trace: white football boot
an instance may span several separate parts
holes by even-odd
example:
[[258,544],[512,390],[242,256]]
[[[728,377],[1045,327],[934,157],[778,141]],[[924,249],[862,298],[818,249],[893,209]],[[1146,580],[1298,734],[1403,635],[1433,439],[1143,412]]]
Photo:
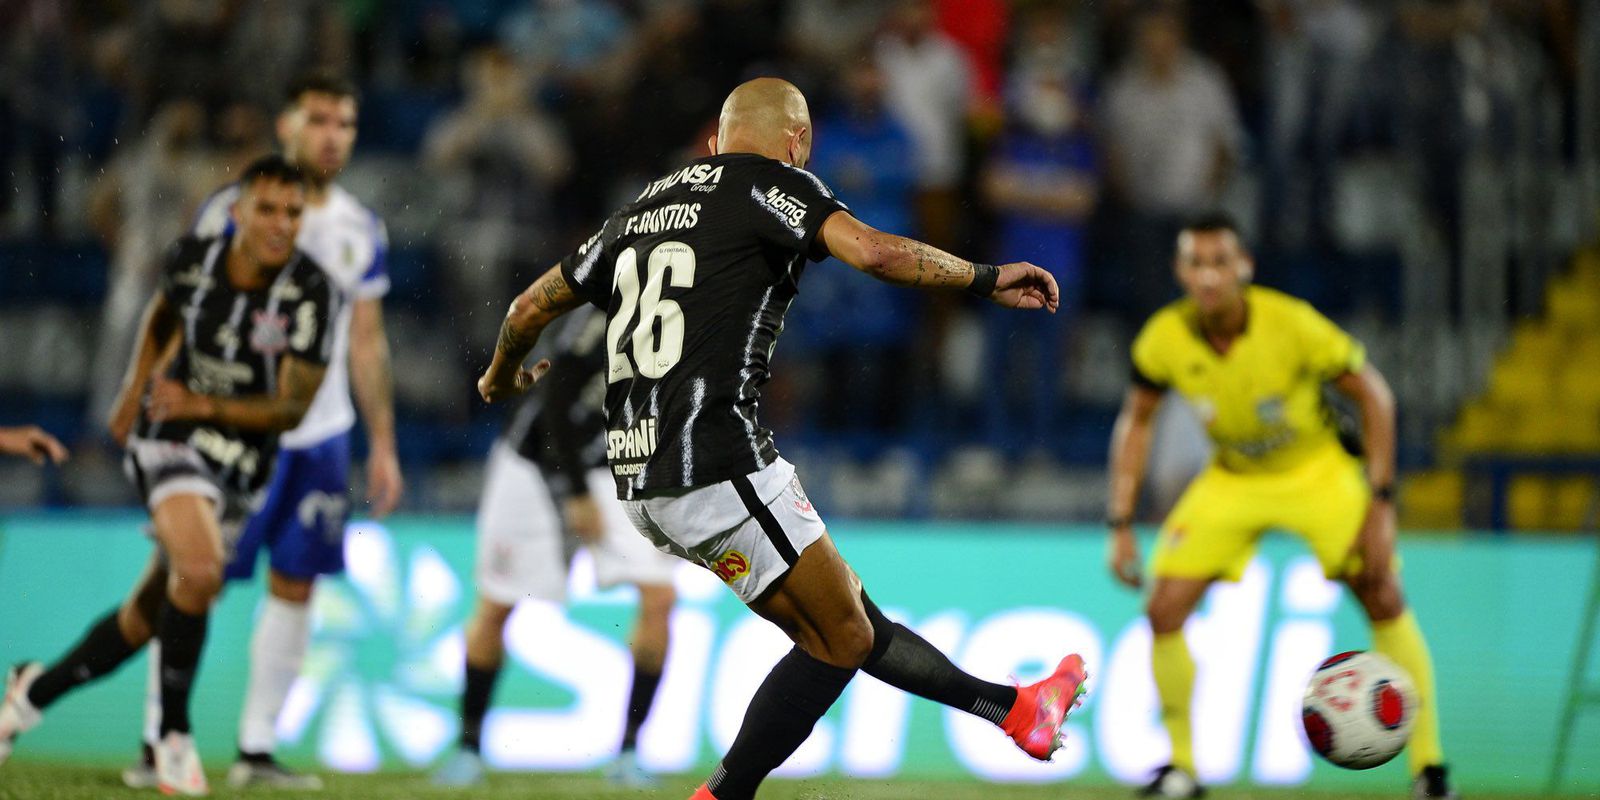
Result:
[[155,762],[158,788],[163,794],[189,796],[205,796],[209,794],[209,788],[192,735],[175,731],[166,734],[155,746]]
[[23,662],[11,668],[7,677],[4,696],[0,703],[0,764],[4,763],[11,754],[18,736],[36,726],[42,719],[42,712],[35,708],[27,697],[28,690],[44,669],[40,662]]

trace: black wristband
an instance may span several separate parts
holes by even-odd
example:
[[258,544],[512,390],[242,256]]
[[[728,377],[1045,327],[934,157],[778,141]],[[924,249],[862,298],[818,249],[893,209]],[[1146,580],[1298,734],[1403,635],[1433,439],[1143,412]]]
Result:
[[974,275],[972,282],[965,288],[967,292],[978,297],[987,298],[991,296],[995,290],[1001,269],[993,265],[973,263]]
[[1372,487],[1371,492],[1372,500],[1384,502],[1390,502],[1394,501],[1395,491],[1394,485],[1391,483]]
[[1116,517],[1108,517],[1106,521],[1107,527],[1115,529],[1131,526],[1131,520],[1129,516],[1120,516]]

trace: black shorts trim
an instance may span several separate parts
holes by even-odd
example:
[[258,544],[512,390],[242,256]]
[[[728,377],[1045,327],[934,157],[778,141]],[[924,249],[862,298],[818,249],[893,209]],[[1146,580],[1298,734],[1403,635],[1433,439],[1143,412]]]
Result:
[[750,480],[745,476],[741,476],[731,481],[746,509],[758,522],[780,556],[791,567],[798,562],[799,555],[769,508],[761,502]]

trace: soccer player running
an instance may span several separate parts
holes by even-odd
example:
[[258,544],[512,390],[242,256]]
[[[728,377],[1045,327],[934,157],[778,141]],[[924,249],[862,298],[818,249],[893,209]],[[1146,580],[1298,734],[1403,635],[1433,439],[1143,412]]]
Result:
[[[305,172],[309,186],[297,244],[321,266],[335,289],[333,348],[323,385],[301,423],[280,436],[281,453],[263,506],[249,520],[225,570],[226,581],[252,579],[259,550],[270,552],[268,590],[250,643],[250,672],[240,719],[237,760],[228,772],[228,782],[235,787],[262,785],[301,790],[321,789],[319,777],[289,770],[275,759],[276,723],[308,650],[311,631],[310,601],[316,577],[343,571],[343,533],[349,517],[350,442],[358,405],[368,438],[367,497],[372,515],[380,519],[395,508],[404,489],[395,442],[390,355],[383,322],[382,299],[390,287],[386,259],[388,238],[381,219],[335,181],[349,161],[357,133],[357,92],[346,80],[316,71],[297,78],[289,87],[276,127],[285,158]],[[218,236],[231,226],[229,210],[241,193],[236,183],[219,190],[201,207],[194,230],[196,236]],[[123,774],[125,783],[138,789],[152,780],[150,753],[159,719],[152,674],[142,759]]]
[[1081,657],[1068,655],[1048,678],[1018,689],[980,680],[963,672],[915,632],[884,617],[838,552],[794,473],[756,417],[760,389],[769,379],[769,360],[806,262],[831,255],[877,278],[898,285],[963,290],[1011,308],[1055,311],[1059,292],[1049,273],[1031,264],[978,265],[918,242],[875,230],[855,219],[818,178],[803,170],[810,154],[812,129],[805,99],[792,84],[763,77],[738,86],[725,101],[708,156],[647,185],[637,198],[612,215],[594,237],[538,279],[512,303],[491,364],[477,386],[491,403],[527,389],[550,367],[544,360],[527,370],[521,365],[548,323],[586,301],[607,309],[607,451],[619,495],[632,522],[657,548],[710,568],[753,610],[782,629],[796,644],[759,686],[731,748],[695,798],[742,800],[753,797],[762,779],[800,746],[858,669],[909,692],[988,719],[1035,759],[1047,760],[1060,744],[1060,727],[1080,694],[1086,677]]
[[[1153,634],[1152,665],[1164,724],[1171,738],[1172,759],[1140,794],[1157,797],[1199,797],[1190,718],[1195,666],[1183,634],[1183,625],[1214,580],[1239,580],[1262,533],[1271,528],[1295,532],[1307,542],[1329,578],[1345,581],[1371,621],[1375,648],[1411,674],[1422,702],[1409,748],[1415,797],[1452,797],[1442,759],[1431,657],[1414,615],[1405,603],[1395,563],[1395,412],[1393,396],[1383,376],[1367,361],[1361,345],[1306,303],[1270,289],[1250,286],[1254,264],[1230,218],[1216,213],[1192,220],[1178,235],[1174,270],[1186,297],[1153,314],[1132,345],[1133,378],[1112,436],[1108,523],[1111,529],[1110,567],[1117,580],[1137,589],[1142,583],[1139,553],[1131,523],[1150,447],[1153,417],[1167,390],[1177,391],[1196,408],[1217,451],[1210,465],[1190,484],[1164,523],[1150,567],[1155,579],[1146,606]],[[1360,406],[1363,463],[1343,449],[1320,392],[1326,382]]]
[[638,587],[639,605],[631,642],[634,669],[619,754],[606,771],[610,781],[629,788],[647,788],[655,781],[638,763],[637,741],[660,684],[669,642],[669,618],[675,599],[673,580],[678,560],[653,548],[633,527],[616,497],[615,484],[605,463],[606,429],[603,401],[606,391],[605,313],[585,307],[568,315],[558,336],[551,371],[526,398],[491,453],[484,492],[478,511],[476,577],[479,600],[466,628],[466,651],[459,748],[433,775],[435,784],[463,787],[481,782],[485,769],[480,753],[483,724],[504,657],[503,631],[515,606],[523,597],[562,602],[575,543],[584,545],[592,556],[598,584],[604,589],[625,583]]
[[164,643],[159,654],[160,729],[154,752],[156,785],[164,794],[203,795],[209,791],[192,737],[189,704],[212,604],[221,589],[224,557],[248,511],[257,506],[274,465],[279,434],[300,424],[320,386],[332,346],[332,291],[321,267],[294,246],[308,190],[302,172],[278,156],[256,160],[241,175],[232,231],[217,237],[180,239],[166,255],[158,292],[146,309],[131,362],[110,423],[112,437],[127,448],[126,465],[149,510],[158,549],[129,599],[93,624],[76,645],[49,667],[27,661],[11,669],[0,714],[0,762],[8,756],[18,735],[40,723],[43,711],[71,690],[113,672],[155,635]]

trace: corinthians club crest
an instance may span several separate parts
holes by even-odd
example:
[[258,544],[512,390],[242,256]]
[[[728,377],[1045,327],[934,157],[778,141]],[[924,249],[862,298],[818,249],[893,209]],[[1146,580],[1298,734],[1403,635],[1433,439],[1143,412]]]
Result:
[[280,313],[273,313],[263,310],[252,311],[252,327],[249,340],[252,349],[272,358],[288,348],[288,316]]

